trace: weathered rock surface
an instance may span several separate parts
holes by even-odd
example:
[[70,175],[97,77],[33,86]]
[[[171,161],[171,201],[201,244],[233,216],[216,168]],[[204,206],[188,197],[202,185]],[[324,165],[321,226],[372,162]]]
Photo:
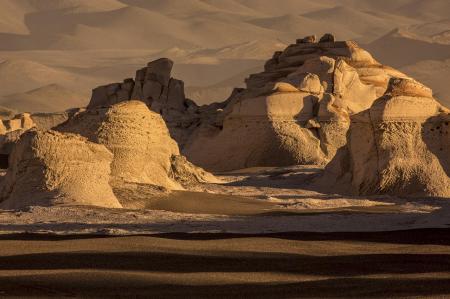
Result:
[[430,89],[411,79],[392,79],[389,87],[385,94],[374,102],[370,108],[352,116],[346,146],[340,149],[335,158],[327,165],[324,177],[319,180],[318,184],[327,185],[335,191],[350,192],[360,195],[367,194],[388,194],[402,196],[427,196],[450,197],[450,110],[440,105],[433,97]]
[[144,102],[153,111],[161,114],[169,129],[171,136],[182,146],[186,141],[189,135],[199,121],[200,117],[198,111],[199,107],[192,101],[186,98],[184,92],[184,82],[171,77],[171,71],[173,66],[173,62],[165,57],[151,62],[144,68],[137,70],[135,79],[126,79],[121,83],[115,83],[94,88],[88,109],[102,107],[106,107],[120,102],[132,100],[138,100]]
[[[431,91],[410,81],[406,75],[394,69],[379,63],[366,51],[351,41],[336,41],[333,35],[327,34],[319,39],[312,35],[299,40],[282,51],[275,52],[272,58],[266,62],[263,72],[248,76],[245,89],[236,89],[226,102],[199,107],[184,96],[183,82],[172,78],[170,74],[173,64],[169,59],[160,59],[149,63],[147,67],[137,71],[135,80],[126,80],[120,84],[114,84],[98,88],[93,94],[89,109],[113,104],[121,101],[140,100],[163,118],[173,139],[178,143],[182,153],[189,161],[210,171],[223,171],[258,166],[284,166],[298,164],[326,164],[333,159],[339,149],[351,143],[347,138],[349,127],[354,131],[356,119],[367,119],[367,114],[374,118],[378,109],[384,118],[389,113],[397,113],[399,117],[411,118],[418,112],[398,99],[409,96],[418,101],[424,97],[430,103]],[[401,107],[388,111],[377,103],[388,94],[393,98],[389,102],[390,107],[398,102]],[[406,79],[389,85],[392,78]],[[424,111],[431,109],[429,104],[423,106]],[[432,194],[445,194],[442,190]],[[168,161],[162,169],[167,170]],[[367,138],[363,133],[361,138]],[[387,190],[391,187],[382,187]]]
[[181,158],[177,143],[170,137],[169,132],[165,123],[160,115],[149,110],[145,103],[138,101],[127,101],[104,108],[93,108],[77,114],[67,122],[56,128],[60,131],[74,133],[84,136],[93,142],[105,145],[113,154],[113,160],[111,166],[111,174],[113,178],[113,183],[129,182],[143,184],[149,184],[163,187],[170,190],[177,189],[182,189],[189,177],[199,182],[215,178],[201,169],[190,164]]
[[84,138],[77,135],[60,133],[53,131],[38,131],[32,130],[23,134],[13,150],[10,159],[11,164],[6,175],[0,183],[0,206],[5,209],[19,209],[34,205],[49,206],[61,204],[92,205],[113,208],[121,208],[120,204],[114,195],[109,184],[110,174],[110,166],[113,156],[104,146],[90,142]]
[[27,130],[36,126],[32,119],[29,113],[20,113],[22,114],[17,114],[17,115],[10,119],[0,121],[0,135],[4,135],[10,132],[18,130]]
[[379,63],[367,52],[359,47],[353,42],[335,42],[332,35],[324,35],[317,44],[314,36],[301,39],[281,52],[276,52],[273,58],[266,62],[264,72],[252,75],[246,80],[247,88],[236,92],[227,102],[224,108],[217,116],[215,121],[204,122],[191,134],[182,151],[190,161],[209,170],[222,171],[255,166],[283,166],[297,164],[324,164],[334,157],[336,150],[346,143],[346,133],[350,124],[349,116],[360,112],[370,107],[375,100],[385,93],[390,78],[407,76]]
[[[76,113],[82,110],[82,108],[75,108],[63,112],[43,113],[33,113],[35,114],[25,113],[17,114],[11,118],[0,120],[0,155],[6,156],[5,159],[10,154],[15,143],[19,139],[21,135],[31,129],[35,128],[39,130],[49,130],[66,121]],[[1,169],[4,165],[0,165]]]
[[32,128],[37,127],[29,113],[21,113],[23,114],[18,114],[11,118],[0,121],[0,153],[2,162],[1,163],[0,168],[7,168],[8,162],[7,163],[8,157],[15,143],[20,137],[23,133]]

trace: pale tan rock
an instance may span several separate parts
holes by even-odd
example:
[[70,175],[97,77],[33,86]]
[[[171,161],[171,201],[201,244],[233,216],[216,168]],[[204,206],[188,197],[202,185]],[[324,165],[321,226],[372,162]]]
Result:
[[321,83],[319,76],[315,74],[307,73],[299,85],[299,90],[313,94],[320,94],[324,92],[324,89]]
[[301,44],[302,43],[315,43],[317,38],[315,35],[310,35],[312,36],[307,36],[301,39],[297,39],[297,41],[296,42]]
[[[334,42],[332,36],[326,36],[320,43],[302,42],[288,46],[284,51],[275,53],[265,66],[265,72],[251,75],[246,81],[246,89],[231,97],[224,110],[218,114],[218,121],[210,122],[194,131],[184,145],[182,151],[193,163],[211,170],[227,170],[255,166],[287,165],[285,163],[326,164],[347,141],[346,135],[350,125],[350,116],[368,109],[386,90],[392,74],[399,74],[402,78],[406,76],[380,64],[366,51],[353,42]],[[227,157],[226,163],[221,161],[219,157]],[[279,158],[280,154],[286,157]]]
[[[76,133],[86,137],[93,142],[105,145],[113,154],[113,160],[111,166],[111,172],[114,182],[127,182],[156,185],[170,190],[183,189],[183,185],[169,175],[175,172],[172,162],[177,160],[177,166],[182,164],[175,157],[180,155],[178,145],[170,136],[166,124],[160,115],[149,110],[147,106],[141,101],[127,101],[105,108],[91,109],[76,115],[66,123],[58,127],[58,131]],[[191,170],[199,172],[191,175],[195,177],[204,177],[203,170],[196,167],[186,167]]]
[[344,60],[341,59],[336,62],[333,81],[333,95],[340,100],[349,113],[357,113],[370,107],[377,97],[376,87],[362,83],[356,70],[347,64]]
[[289,74],[286,78],[292,82],[297,83],[297,86],[301,85],[307,74],[315,74],[319,78],[320,82],[323,87],[324,92],[333,92],[333,73],[335,69],[335,59],[324,56],[319,56],[308,60],[300,67],[296,71]]
[[6,129],[6,132],[9,132],[24,129],[22,130],[27,130],[34,127],[35,125],[32,119],[31,118],[29,113],[22,113],[15,116],[11,119],[5,120],[3,120],[3,124]]
[[[350,117],[371,107],[375,100],[386,93],[391,77],[408,78],[398,71],[379,63],[366,51],[351,41],[336,41],[333,35],[325,34],[318,43],[313,35],[299,40],[282,51],[278,51],[266,62],[263,72],[251,75],[245,80],[246,89],[236,91],[223,103],[199,107],[185,98],[183,82],[169,77],[173,64],[169,59],[162,59],[152,62],[146,67],[137,71],[131,99],[138,99],[148,105],[154,111],[161,114],[168,127],[171,137],[176,140],[181,150],[191,162],[209,170],[228,170],[253,166],[281,166],[299,163],[314,164],[324,164],[334,157],[339,148],[345,145],[347,132],[350,125]],[[108,90],[113,91],[122,86],[112,85]],[[118,94],[116,90],[113,100],[118,100]],[[109,91],[105,89],[107,96]]]
[[302,164],[311,161],[321,164],[324,158],[320,148],[320,144],[311,131],[298,124],[304,122],[313,117],[313,108],[317,99],[308,93],[296,92],[277,92],[267,95],[243,100],[233,105],[232,110],[225,118],[221,129],[210,126],[205,126],[198,130],[191,139],[191,143],[186,144],[183,151],[190,161],[207,169],[222,171],[257,166],[268,166]]
[[90,142],[79,136],[71,134],[65,134],[53,131],[28,131],[22,135],[12,152],[10,159],[10,166],[5,177],[1,182],[0,189],[1,207],[5,209],[20,209],[35,205],[50,206],[59,204],[80,205],[92,205],[111,208],[121,208],[120,204],[115,197],[109,184],[110,174],[110,166],[113,156],[104,146]]
[[340,186],[357,194],[387,194],[403,196],[427,196],[450,197],[450,111],[439,104],[436,100],[432,98],[430,90],[414,80],[397,78],[392,80],[386,94],[382,97],[376,100],[370,108],[353,116],[346,145],[327,167],[322,183],[334,182],[333,187]]

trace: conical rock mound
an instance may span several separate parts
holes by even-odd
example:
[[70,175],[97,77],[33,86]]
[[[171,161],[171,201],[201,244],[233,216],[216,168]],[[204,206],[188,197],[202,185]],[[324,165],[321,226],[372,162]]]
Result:
[[325,176],[319,180],[319,184],[326,185],[335,190],[348,191],[358,195],[369,194],[387,194],[403,196],[427,196],[450,197],[450,111],[439,104],[432,96],[432,90],[413,80],[396,78],[391,80],[385,95],[376,100],[370,108],[353,116],[347,139],[347,145],[343,147],[326,168]]
[[[92,142],[102,144],[113,153],[113,160],[111,166],[111,173],[114,183],[128,182],[160,186],[170,190],[182,189],[190,183],[206,181],[214,179],[212,175],[195,166],[186,167],[187,161],[181,163],[179,158],[180,154],[177,143],[170,136],[166,124],[160,115],[149,110],[145,103],[138,101],[127,101],[104,108],[93,108],[77,114],[67,122],[59,126],[56,130],[74,133],[84,136]],[[190,181],[178,180],[174,173],[184,173],[183,177],[189,177],[186,172],[192,174]],[[179,168],[186,166],[184,171]]]
[[112,208],[118,208],[122,206],[115,197],[109,184],[110,174],[110,166],[113,156],[104,146],[87,141],[86,138],[71,134],[66,134],[53,131],[28,131],[22,135],[20,139],[14,147],[10,159],[10,166],[0,185],[0,206],[5,209],[19,209],[34,205],[49,206],[60,204],[91,205]]

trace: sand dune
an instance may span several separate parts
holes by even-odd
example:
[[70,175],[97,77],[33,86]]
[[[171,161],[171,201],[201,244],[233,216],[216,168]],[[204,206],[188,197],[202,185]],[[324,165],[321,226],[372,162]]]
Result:
[[0,91],[1,95],[6,95],[33,89],[54,82],[65,82],[72,81],[76,78],[72,74],[31,61],[27,60],[7,60],[0,63],[0,75],[2,87]]
[[[368,45],[367,48],[378,60],[395,67],[401,67],[416,63],[422,60],[440,60],[450,58],[450,45],[440,44],[431,41],[425,37],[416,36],[414,33],[404,30],[396,29],[386,35]],[[404,54],[408,52],[408,56]]]
[[25,13],[31,9],[28,8],[17,1],[11,0],[3,0],[1,4],[2,4],[1,14],[0,21],[0,32],[4,33],[15,34],[28,34],[29,32],[28,28],[25,23]]
[[[241,73],[258,66],[258,60],[267,60],[275,50],[297,38],[312,34],[320,35],[331,30],[339,39],[354,39],[359,42],[370,43],[368,48],[383,63],[399,67],[414,65],[423,60],[447,60],[450,26],[447,14],[449,2],[436,0],[398,0],[394,1],[348,0],[283,0],[279,2],[268,0],[111,0],[1,0],[0,5],[0,60],[23,60],[44,65],[52,69],[44,71],[50,75],[42,77],[31,75],[31,80],[19,80],[20,76],[11,71],[0,70],[1,95],[22,93],[51,84],[58,84],[66,88],[76,89],[80,94],[89,94],[93,87],[121,78],[123,73],[132,73],[136,66],[159,57],[169,57],[176,62],[175,75],[186,82],[201,103],[222,100],[233,86],[214,86],[232,77],[246,77]],[[405,31],[414,34],[413,38],[397,34]],[[23,69],[43,68],[29,65]],[[448,92],[439,87],[438,93]],[[396,27],[403,30],[394,33]],[[441,79],[432,77],[429,81]]]
[[409,65],[401,69],[405,73],[412,76],[421,82],[425,83],[433,89],[434,96],[443,104],[447,107],[450,107],[449,79],[450,77],[450,58],[442,61],[436,60],[423,60],[411,65]]
[[274,16],[281,15],[293,12],[304,13],[321,9],[332,6],[327,0],[323,1],[301,0],[286,0],[282,1],[282,3],[269,0],[235,0],[244,5],[253,9],[261,12],[269,16]]
[[448,11],[450,11],[450,1],[432,0],[413,0],[415,1],[410,1],[396,10],[397,13],[406,15],[418,18],[435,19],[439,19],[448,18]]
[[[290,33],[290,34],[299,36],[305,36],[311,34],[312,32],[320,36],[330,31],[329,26],[325,23],[319,20],[299,15],[292,14],[284,15],[273,17],[253,19],[248,21],[248,22],[261,27],[282,32]],[[339,28],[339,31],[335,33],[342,37],[351,38],[358,38],[359,36],[352,31],[345,28]]]
[[[327,23],[339,24],[339,28],[337,29],[335,34],[339,36],[343,35],[343,39],[355,39],[355,36],[345,36],[339,32],[340,28],[357,34],[356,38],[362,42],[369,40],[374,37],[379,36],[387,32],[392,28],[396,26],[402,26],[414,23],[414,20],[407,20],[384,13],[378,13],[378,15],[370,12],[361,11],[347,6],[338,6],[331,8],[304,14],[303,16],[322,22]],[[356,27],[355,24],[359,24]]]
[[[1,85],[0,96],[6,97],[3,102],[8,102],[12,99],[17,99],[21,98],[21,104],[12,104],[12,107],[21,107],[21,109],[33,111],[39,110],[35,104],[39,103],[46,104],[42,111],[56,110],[61,108],[60,101],[64,103],[82,104],[85,101],[72,101],[80,96],[85,99],[88,98],[90,91],[89,85],[93,82],[92,78],[87,75],[82,75],[54,67],[50,67],[30,60],[10,59],[0,63],[0,79]],[[66,90],[77,90],[76,97],[73,92],[65,91]],[[36,103],[29,107],[24,103]],[[57,91],[62,91],[61,97],[57,95]],[[45,96],[49,96],[49,101],[45,100]],[[68,100],[63,100],[64,96],[68,96]],[[62,100],[54,101],[56,97]],[[37,96],[36,100],[31,99]]]
[[88,101],[87,97],[56,84],[52,84],[22,93],[18,93],[4,96],[0,99],[0,104],[19,111],[30,112],[42,112],[63,111],[75,107],[83,107],[87,105]]

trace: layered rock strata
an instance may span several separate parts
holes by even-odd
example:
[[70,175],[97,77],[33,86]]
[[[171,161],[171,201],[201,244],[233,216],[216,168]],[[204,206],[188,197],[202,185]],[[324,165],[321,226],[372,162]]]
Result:
[[385,92],[390,78],[395,77],[407,78],[404,74],[380,64],[367,52],[353,42],[335,42],[333,36],[326,35],[317,42],[315,37],[307,37],[281,51],[274,54],[273,58],[266,62],[264,71],[250,76],[246,81],[246,89],[236,90],[214,122],[203,123],[190,136],[183,148],[183,152],[192,162],[209,170],[222,171],[255,166],[283,166],[297,164],[325,164],[334,157],[337,149],[346,144],[346,133],[350,124],[349,116],[360,112],[370,107],[375,100]]
[[339,152],[326,168],[325,175],[319,180],[319,184],[327,185],[336,191],[349,192],[359,195],[372,194],[386,194],[402,196],[427,196],[450,197],[450,111],[438,103],[433,97],[430,89],[412,79],[391,79],[389,88],[383,96],[376,100],[370,108],[352,116],[346,145]]

